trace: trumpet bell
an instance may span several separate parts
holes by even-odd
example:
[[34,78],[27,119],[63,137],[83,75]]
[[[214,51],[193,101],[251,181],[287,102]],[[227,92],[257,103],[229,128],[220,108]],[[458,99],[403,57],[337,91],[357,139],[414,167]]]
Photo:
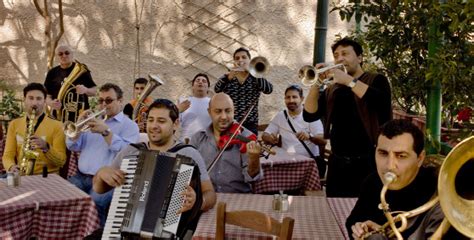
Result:
[[266,75],[269,71],[270,65],[268,61],[265,57],[257,56],[259,57],[252,58],[249,64],[249,73],[253,76],[257,78],[260,78]]
[[314,67],[310,65],[304,65],[298,72],[298,77],[301,81],[304,86],[311,86],[317,83],[318,81],[317,75],[316,71]]
[[468,237],[473,238],[474,236],[474,135],[460,143],[449,153],[441,167],[438,182],[438,192],[440,204],[445,216],[451,225],[457,230]]

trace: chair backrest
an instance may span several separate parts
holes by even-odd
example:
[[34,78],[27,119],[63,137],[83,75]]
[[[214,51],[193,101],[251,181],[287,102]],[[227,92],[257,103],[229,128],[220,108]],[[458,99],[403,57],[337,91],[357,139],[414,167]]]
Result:
[[217,206],[216,227],[216,236],[215,236],[217,240],[223,240],[225,237],[225,224],[229,224],[251,229],[269,234],[276,236],[281,240],[291,239],[293,230],[294,223],[294,219],[289,217],[285,217],[282,222],[280,222],[273,218],[263,213],[256,211],[236,211],[226,212],[226,203],[220,201]]

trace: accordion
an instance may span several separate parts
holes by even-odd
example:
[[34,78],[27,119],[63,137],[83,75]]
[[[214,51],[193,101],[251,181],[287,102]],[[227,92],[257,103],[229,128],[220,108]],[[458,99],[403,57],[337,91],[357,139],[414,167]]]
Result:
[[[199,181],[199,170],[192,159],[185,156],[173,153],[147,150],[140,150],[139,155],[123,158],[120,168],[125,174],[125,183],[114,190],[112,200],[102,236],[102,239],[170,238],[174,238],[181,227],[186,227],[186,217],[191,217],[188,212],[193,212],[200,203],[196,202],[193,209],[183,214],[175,214],[181,208],[184,199],[181,194],[193,179]],[[197,200],[200,195],[200,186],[195,188]]]

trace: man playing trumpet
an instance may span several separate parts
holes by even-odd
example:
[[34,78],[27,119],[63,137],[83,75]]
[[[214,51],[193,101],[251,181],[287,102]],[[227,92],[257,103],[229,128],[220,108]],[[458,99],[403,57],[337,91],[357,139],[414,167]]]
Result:
[[[78,173],[74,176],[70,177],[69,181],[85,192],[90,194],[96,205],[102,227],[105,222],[107,213],[106,210],[111,201],[112,195],[111,191],[101,194],[95,193],[92,188],[92,178],[101,167],[110,165],[116,154],[131,143],[136,143],[139,139],[139,132],[137,124],[125,116],[122,111],[123,92],[116,84],[107,83],[100,87],[98,97],[99,110],[105,109],[106,120],[96,119],[92,119],[86,123],[90,130],[85,132],[78,131],[76,136],[66,138],[66,143],[69,150],[81,152],[78,163]],[[88,117],[88,112],[83,112],[78,119],[79,123]]]
[[[64,163],[66,159],[64,136],[62,129],[62,123],[52,119],[45,115],[44,111],[46,95],[46,90],[42,84],[36,83],[30,83],[23,89],[24,99],[24,107],[26,115],[20,118],[15,119],[11,121],[8,128],[5,149],[3,157],[3,163],[6,170],[14,172],[19,170],[23,156],[23,145],[29,141],[30,149],[38,154],[33,169],[33,174],[41,174],[44,165],[50,173],[58,173],[59,169]],[[29,128],[32,128],[33,135],[29,139],[25,139]],[[33,123],[33,126],[28,126],[28,123]],[[35,114],[32,116],[33,109],[35,109]]]
[[[374,159],[374,147],[379,126],[391,119],[391,97],[390,86],[387,80],[383,75],[364,72],[362,68],[362,46],[351,39],[344,38],[336,42],[332,47],[335,64],[343,64],[348,73],[336,68],[327,71],[333,78],[333,83],[320,94],[320,84],[314,84],[311,88],[305,102],[303,116],[304,120],[310,122],[324,118],[324,137],[330,139],[332,153],[328,162],[327,185],[327,197],[358,197],[361,182],[375,168]],[[317,64],[316,68],[324,67],[324,64]],[[325,79],[325,74],[318,74]]]
[[219,79],[215,86],[215,93],[223,92],[229,95],[235,105],[235,120],[240,121],[245,115],[248,110],[254,105],[253,109],[243,125],[246,128],[256,134],[258,133],[257,126],[258,128],[258,105],[260,93],[269,94],[273,91],[273,85],[264,78],[257,78],[249,73],[249,65],[251,58],[250,51],[242,47],[234,51],[233,59],[235,68],[231,69],[228,73],[221,77]]

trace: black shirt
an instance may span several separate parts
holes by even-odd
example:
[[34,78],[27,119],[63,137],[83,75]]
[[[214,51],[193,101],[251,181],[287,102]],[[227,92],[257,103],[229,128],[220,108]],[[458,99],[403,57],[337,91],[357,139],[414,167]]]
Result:
[[[391,211],[410,211],[420,206],[429,201],[436,191],[437,185],[437,176],[434,168],[427,168],[421,167],[420,170],[414,180],[409,185],[402,189],[394,191],[388,190],[386,194],[386,200],[390,207]],[[377,173],[373,173],[366,178],[362,185],[360,196],[346,222],[346,227],[350,237],[352,233],[351,227],[357,222],[362,222],[370,220],[382,226],[387,220],[382,211],[377,207],[380,203],[380,193],[383,187],[383,184]],[[416,227],[408,229],[403,233],[404,238],[406,238],[414,231]]]

